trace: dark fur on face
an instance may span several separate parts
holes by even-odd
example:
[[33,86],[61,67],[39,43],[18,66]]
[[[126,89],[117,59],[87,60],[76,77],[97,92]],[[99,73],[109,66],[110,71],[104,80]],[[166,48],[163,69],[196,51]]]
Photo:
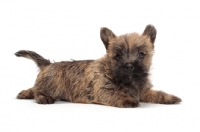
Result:
[[[136,85],[141,85],[143,84],[139,82],[143,82],[147,81],[148,73],[150,68],[152,55],[153,55],[153,43],[151,43],[155,41],[156,32],[155,28],[151,26],[147,26],[146,30],[148,27],[151,31],[149,34],[145,29],[145,33],[141,36],[136,33],[121,35],[123,36],[116,37],[112,31],[104,27],[101,31],[102,34],[101,37],[103,41],[107,48],[108,59],[110,60],[110,65],[112,73],[114,79],[120,83],[128,87],[133,87]],[[151,36],[155,36],[152,39]],[[107,39],[110,42],[106,42]],[[109,34],[110,36],[106,35]]]
[[16,56],[21,57],[25,57],[33,60],[40,69],[40,73],[38,75],[34,86],[30,89],[21,91],[16,98],[23,99],[35,99],[38,104],[51,104],[58,100],[62,100],[79,103],[93,103],[119,107],[138,107],[140,101],[165,104],[172,104],[181,102],[181,99],[173,95],[158,91],[151,90],[152,85],[149,79],[149,74],[154,48],[154,44],[156,36],[156,31],[155,27],[151,25],[147,25],[142,35],[134,33],[117,36],[108,28],[101,28],[100,35],[106,49],[107,53],[104,57],[96,60],[74,61],[50,63],[50,61],[45,59],[38,54],[32,51],[25,51],[23,50],[16,52]]

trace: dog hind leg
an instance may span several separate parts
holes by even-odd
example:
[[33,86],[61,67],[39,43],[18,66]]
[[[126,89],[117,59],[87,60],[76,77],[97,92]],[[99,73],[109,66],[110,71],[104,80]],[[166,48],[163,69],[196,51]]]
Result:
[[17,95],[17,99],[34,99],[34,94],[35,88],[33,87],[34,88],[30,88],[27,90],[23,90]]
[[54,99],[50,96],[45,95],[44,93],[39,90],[35,90],[35,94],[34,94],[36,102],[39,104],[53,104],[55,101],[55,99]]

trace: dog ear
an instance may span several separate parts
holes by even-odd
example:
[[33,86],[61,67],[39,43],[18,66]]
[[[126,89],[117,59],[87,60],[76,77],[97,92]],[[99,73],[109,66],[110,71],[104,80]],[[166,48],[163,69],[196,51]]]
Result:
[[154,45],[154,44],[156,37],[157,32],[154,26],[152,25],[147,25],[142,35],[145,35],[150,37],[150,40],[153,45]]
[[109,43],[110,40],[116,37],[116,35],[109,29],[105,27],[103,27],[103,29],[102,27],[100,31],[100,35],[102,42],[103,42],[106,49],[107,50]]

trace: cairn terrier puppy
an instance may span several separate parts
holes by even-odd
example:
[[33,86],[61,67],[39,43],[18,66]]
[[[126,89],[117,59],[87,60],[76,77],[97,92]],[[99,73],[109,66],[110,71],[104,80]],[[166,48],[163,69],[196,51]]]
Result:
[[15,53],[16,56],[28,58],[34,61],[40,69],[40,71],[33,87],[27,90],[24,90],[19,93],[17,97],[19,99],[35,99],[38,104],[53,104],[57,100],[61,100],[79,103],[85,103],[87,104],[92,103],[118,107],[138,107],[140,102],[146,102],[164,104],[173,104],[181,102],[180,98],[170,94],[160,91],[151,90],[152,85],[149,79],[149,72],[152,60],[156,35],[156,28],[152,25],[147,25],[144,31],[141,35],[137,33],[133,33],[117,36],[110,30],[107,28],[101,28],[100,32],[100,36],[107,52],[105,56],[99,59],[95,60],[73,61],[65,61],[52,63],[38,54],[32,51],[21,50]]

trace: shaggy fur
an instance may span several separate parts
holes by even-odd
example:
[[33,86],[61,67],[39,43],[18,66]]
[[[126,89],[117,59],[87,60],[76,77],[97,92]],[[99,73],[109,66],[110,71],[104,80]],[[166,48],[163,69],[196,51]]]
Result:
[[106,28],[101,28],[100,35],[106,49],[107,53],[104,57],[96,60],[72,61],[67,61],[52,63],[36,53],[32,51],[28,51],[22,50],[15,53],[16,56],[21,57],[25,57],[33,60],[40,69],[40,71],[37,77],[35,84],[32,88],[20,92],[17,97],[19,99],[35,99],[38,104],[51,104],[58,100],[63,100],[78,103],[93,103],[118,107],[135,107],[139,106],[139,102],[147,102],[165,104],[173,104],[181,102],[181,99],[175,96],[159,91],[151,90],[152,85],[149,80],[149,72],[154,49],[154,44],[156,36],[156,29],[151,25],[147,25],[142,35],[134,33],[117,36],[110,30]]

